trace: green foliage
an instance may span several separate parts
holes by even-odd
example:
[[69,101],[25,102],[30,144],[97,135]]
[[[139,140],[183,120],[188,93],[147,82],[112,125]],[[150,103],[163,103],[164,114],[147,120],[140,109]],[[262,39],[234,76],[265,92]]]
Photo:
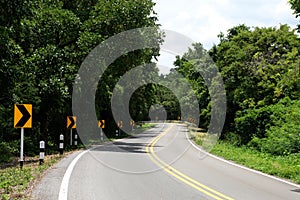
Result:
[[269,109],[271,108],[269,107],[262,107],[264,108],[256,109],[250,109],[243,111],[245,112],[238,113],[238,115],[235,119],[235,130],[236,134],[240,136],[243,144],[246,144],[254,137],[262,138],[266,136],[265,133],[266,129],[270,127],[273,122],[271,121],[270,117],[273,113],[273,111]]
[[179,115],[180,117],[180,109],[179,102],[177,99],[177,98],[174,93],[167,88],[163,87],[158,85],[156,89],[157,89],[157,95],[156,93],[157,99],[157,103],[163,106],[167,113],[167,116],[168,120],[176,120]]
[[29,199],[29,194],[25,192],[28,191],[28,187],[32,187],[32,181],[40,176],[40,174],[46,170],[54,164],[59,160],[62,158],[59,156],[53,156],[52,155],[51,160],[46,157],[44,164],[45,165],[39,166],[36,162],[35,164],[25,165],[22,170],[21,170],[19,166],[15,167],[12,167],[4,169],[0,169],[0,199]]
[[[197,104],[199,105],[200,111],[200,127],[207,129],[210,122],[211,112],[211,104],[209,90],[213,83],[212,79],[216,76],[213,64],[211,58],[209,58],[208,53],[203,47],[201,43],[195,43],[183,56],[182,58],[178,57],[174,63],[176,67],[175,70],[183,75],[184,79],[188,81],[192,88],[198,100]],[[190,96],[184,96],[182,103],[188,105],[188,103],[192,103],[187,99],[191,99]],[[185,88],[182,88],[182,93],[184,93]],[[206,78],[206,83],[204,79],[204,78]],[[204,75],[206,77],[201,77]]]
[[0,163],[4,162],[8,162],[12,161],[13,158],[18,151],[17,146],[15,142],[13,143],[0,142],[0,155],[1,155],[0,159]]
[[33,180],[33,175],[31,172],[30,168],[24,168],[23,170],[12,168],[7,168],[9,169],[2,170],[0,171],[1,175],[0,182],[0,189],[2,189],[1,194],[7,194],[15,192],[17,186],[18,187],[17,189],[19,193],[27,187],[29,182]]
[[229,29],[227,35],[220,33],[220,44],[214,47],[210,50],[210,54],[220,69],[225,85],[227,96],[227,115],[223,138],[233,137],[225,135],[231,132],[241,138],[241,144],[246,144],[252,140],[252,145],[256,145],[256,141],[270,136],[265,132],[273,126],[278,126],[278,120],[285,116],[282,113],[284,106],[289,106],[289,104],[283,102],[289,99],[294,100],[299,99],[300,90],[299,85],[300,81],[299,64],[299,59],[300,41],[297,35],[286,25],[282,25],[278,28],[249,28],[243,25]]
[[[240,108],[245,109],[257,106],[269,105],[275,102],[286,96],[291,96],[291,90],[283,90],[282,83],[282,76],[290,70],[297,70],[296,66],[288,64],[286,60],[295,49],[297,55],[299,55],[298,51],[300,46],[299,41],[293,31],[290,31],[288,26],[282,24],[281,27],[277,30],[273,28],[256,28],[252,31],[249,30],[243,31],[238,35],[227,41],[220,44],[219,47],[220,56],[217,61],[217,63],[221,69],[222,73],[227,89],[231,91],[228,98],[232,98],[234,104]],[[295,63],[299,62],[299,58],[295,57],[289,62]]]
[[[222,138],[229,140],[236,145],[248,144],[254,138],[262,139],[272,135],[265,132],[273,126],[278,126],[278,120],[284,118],[283,111],[284,107],[289,106],[288,99],[299,99],[300,90],[299,86],[300,81],[299,60],[300,41],[297,35],[286,25],[282,25],[278,28],[262,28],[256,27],[252,29],[244,25],[239,25],[228,30],[227,34],[219,34],[220,43],[209,51],[209,54],[213,59],[221,72],[225,84],[227,99],[227,116]],[[176,70],[182,74],[189,82],[193,87],[199,101],[201,126],[206,129],[210,121],[212,104],[207,86],[210,82],[205,82],[200,71],[208,73],[211,71],[210,64],[210,60],[204,56],[205,52],[201,44],[193,44],[194,49],[189,49],[187,53],[181,58],[177,57],[175,62]]]
[[285,99],[277,104],[270,106],[269,107],[271,111],[270,115],[271,117],[269,127],[265,129],[266,133],[266,136],[262,138],[256,137],[253,138],[249,145],[255,147],[261,151],[270,153],[276,155],[287,155],[300,152],[300,138],[299,134],[300,128],[300,101],[290,101],[289,99]]
[[[250,148],[276,155],[287,155],[299,153],[299,110],[300,88],[300,73],[299,69],[300,57],[300,41],[294,30],[291,30],[289,26],[285,25],[281,25],[277,28],[263,28],[257,27],[251,28],[244,25],[239,25],[228,30],[227,34],[220,33],[219,37],[221,42],[209,51],[209,54],[219,68],[225,85],[227,98],[227,110],[225,128],[221,137],[235,146],[241,146],[246,145]],[[201,44],[194,44],[194,49],[190,49],[182,58],[177,57],[175,62],[176,70],[182,74],[189,81],[198,97],[199,103],[201,109],[200,118],[201,125],[207,128],[211,115],[211,107],[213,102],[210,101],[209,90],[205,85],[208,85],[194,67],[201,70],[206,71],[210,71],[209,60],[203,56],[204,51]]]
[[243,144],[247,144],[253,137],[259,138],[263,138],[267,137],[266,131],[275,126],[277,127],[282,125],[283,121],[287,121],[285,123],[291,122],[285,119],[287,115],[286,112],[294,108],[292,101],[288,98],[283,99],[276,104],[256,109],[251,109],[245,110],[242,114],[242,111],[235,119],[235,127],[236,133],[242,137]]
[[[298,0],[289,0],[289,2],[291,6],[291,7],[294,11],[294,13],[297,19],[300,15],[300,1]],[[298,31],[300,31],[300,23],[298,26]]]
[[227,133],[226,133],[224,137],[224,141],[226,141],[233,145],[234,146],[238,146],[239,148],[242,144],[242,137],[240,135],[233,132],[229,132]]
[[[17,103],[33,103],[33,129],[25,131],[25,155],[35,153],[39,140],[45,140],[49,148],[56,148],[57,141],[60,134],[66,132],[65,124],[67,115],[72,115],[71,104],[71,98],[74,79],[80,66],[84,59],[93,48],[109,37],[129,29],[152,26],[156,26],[157,17],[153,10],[154,3],[150,0],[136,0],[132,1],[120,0],[99,1],[101,0],[78,0],[74,1],[58,0],[1,0],[0,19],[1,19],[0,32],[0,126],[5,128],[6,136],[0,139],[8,143],[19,139],[19,131],[13,128],[13,105]],[[158,50],[145,50],[130,53],[116,61],[98,86],[99,93],[96,98],[99,105],[95,105],[100,118],[111,121],[110,102],[111,92],[120,76],[134,67],[151,61],[152,57],[158,55]],[[143,97],[151,95],[152,89],[147,94],[142,91]],[[143,109],[148,106],[148,101],[147,105],[143,104]],[[114,124],[109,124],[111,128],[115,127]]]

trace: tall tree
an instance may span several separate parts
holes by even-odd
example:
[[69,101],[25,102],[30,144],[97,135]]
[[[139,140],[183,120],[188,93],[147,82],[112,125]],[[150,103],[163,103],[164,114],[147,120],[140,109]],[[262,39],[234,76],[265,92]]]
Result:
[[[212,49],[211,54],[221,71],[225,84],[227,92],[228,109],[226,126],[228,130],[235,131],[235,119],[242,117],[246,110],[275,104],[285,97],[289,97],[293,99],[299,98],[300,91],[297,83],[299,80],[299,54],[300,46],[299,39],[295,33],[286,25],[282,25],[278,28],[255,28],[251,30],[243,25],[229,30],[228,35],[220,39],[220,44]],[[256,131],[243,129],[239,131],[246,143],[251,140],[252,136]],[[287,76],[294,75],[288,80]],[[231,30],[235,30],[233,35]],[[255,129],[255,125],[250,127]],[[261,129],[261,133],[265,132]]]
[[[300,1],[298,0],[289,0],[289,2],[291,6],[291,7],[294,11],[294,13],[296,16],[296,18],[300,17]],[[300,31],[300,23],[298,26],[298,31]]]
[[[1,84],[0,109],[0,124],[4,127],[12,127],[12,109],[14,103],[32,103],[34,115],[33,121],[34,127],[30,138],[41,138],[54,141],[61,132],[65,130],[66,115],[72,114],[71,107],[71,99],[73,83],[81,63],[91,50],[109,37],[126,30],[150,26],[156,26],[157,17],[153,9],[154,3],[150,0],[136,0],[132,1],[120,0],[101,1],[97,0],[90,1],[48,0],[5,0],[1,1],[0,16],[1,23],[0,30],[0,65]],[[150,62],[153,56],[158,55],[158,51],[146,50],[132,53],[117,60],[107,73],[108,75],[98,86],[103,89],[96,99],[106,96],[110,98],[110,93],[119,77],[134,66]],[[109,104],[106,98],[105,103],[98,107],[104,106],[103,113]]]

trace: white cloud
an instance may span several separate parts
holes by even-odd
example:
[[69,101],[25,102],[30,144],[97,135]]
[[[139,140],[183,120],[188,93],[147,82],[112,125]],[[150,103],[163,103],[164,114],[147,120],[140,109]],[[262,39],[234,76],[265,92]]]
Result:
[[203,43],[206,48],[210,48],[213,44],[218,42],[217,35],[221,32],[225,32],[230,28],[236,25],[245,23],[248,26],[276,26],[283,22],[295,27],[297,21],[292,14],[292,12],[286,0],[243,0],[245,1],[237,0],[191,0],[187,1],[181,0],[153,0],[157,3],[155,10],[158,14],[160,24],[162,24],[162,28],[174,30],[184,34],[192,38],[194,41]]
[[[161,24],[163,29],[167,29],[179,32],[189,37],[196,42],[201,42],[207,49],[211,48],[213,44],[217,44],[218,40],[217,35],[221,32],[225,33],[228,29],[240,24],[244,24],[251,27],[255,26],[272,27],[277,26],[280,24],[288,24],[293,27],[296,27],[297,21],[293,15],[287,0],[187,0],[154,0],[156,3],[155,10],[158,14],[159,22]],[[172,65],[173,61],[169,61],[170,65]]]

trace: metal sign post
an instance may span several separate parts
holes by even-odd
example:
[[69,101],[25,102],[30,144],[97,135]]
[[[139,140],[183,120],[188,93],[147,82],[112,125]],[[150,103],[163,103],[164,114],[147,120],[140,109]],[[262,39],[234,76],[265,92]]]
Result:
[[76,127],[76,116],[67,116],[67,128],[70,129],[70,146],[74,145],[73,144],[73,140],[72,142],[73,138],[72,129],[75,129]]
[[32,128],[32,104],[15,104],[14,107],[14,128],[21,128],[21,132],[20,151],[20,168],[22,169],[24,162],[24,156],[23,158],[24,152],[24,128]]
[[70,130],[70,146],[72,146],[72,135],[73,137],[72,132],[72,127]]
[[24,161],[23,155],[24,153],[23,154],[24,144],[24,128],[21,128],[21,137],[20,152],[20,166],[22,169]]
[[100,130],[100,138],[102,142],[104,140],[103,135],[103,131],[101,127]]
[[98,120],[98,126],[100,129],[100,138],[102,142],[104,139],[103,134],[103,130],[101,129],[105,128],[105,120]]

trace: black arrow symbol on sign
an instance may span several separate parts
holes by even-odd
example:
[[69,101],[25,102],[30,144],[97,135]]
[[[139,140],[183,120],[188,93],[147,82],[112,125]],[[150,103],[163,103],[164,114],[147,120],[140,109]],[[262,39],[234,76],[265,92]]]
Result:
[[69,128],[69,129],[73,127],[75,124],[74,118],[71,116],[68,117],[70,121],[71,122],[67,128]]
[[100,120],[100,126],[102,129],[104,125],[104,121],[102,120]]
[[16,125],[16,127],[23,127],[31,117],[30,113],[28,111],[24,105],[16,105],[19,110],[22,114],[23,115],[21,119],[20,119]]

